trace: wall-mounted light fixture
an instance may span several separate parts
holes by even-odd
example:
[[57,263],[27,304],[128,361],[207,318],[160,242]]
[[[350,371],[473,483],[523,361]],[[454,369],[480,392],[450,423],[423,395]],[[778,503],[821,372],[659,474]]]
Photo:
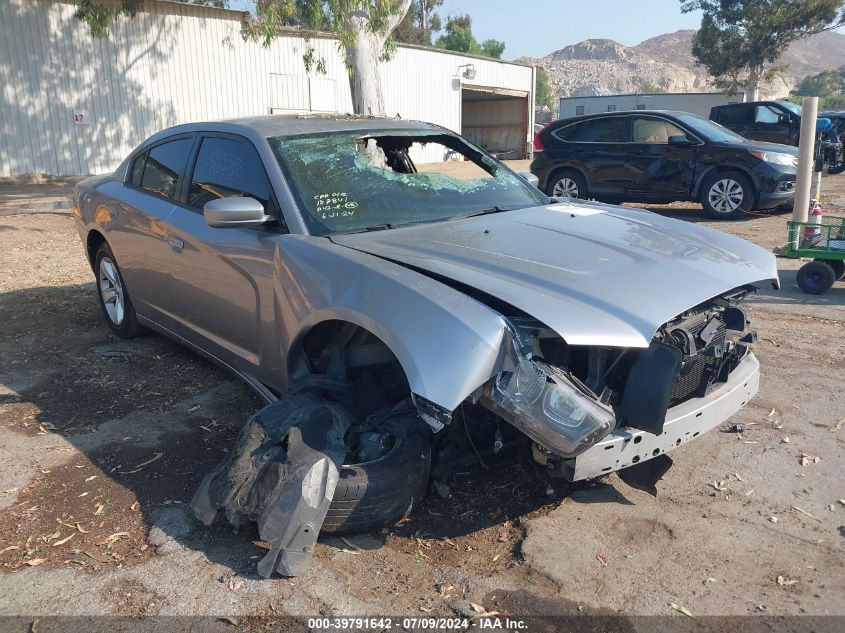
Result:
[[464,67],[464,71],[461,75],[462,78],[469,80],[475,79],[476,75],[476,71],[473,63],[468,63],[470,64],[465,64],[458,67],[458,71],[459,70]]

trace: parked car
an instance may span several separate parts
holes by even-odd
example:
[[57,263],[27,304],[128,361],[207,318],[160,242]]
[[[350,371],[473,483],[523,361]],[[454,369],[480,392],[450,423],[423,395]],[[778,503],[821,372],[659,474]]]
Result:
[[[154,135],[132,152],[113,174],[83,180],[74,191],[75,217],[106,322],[118,336],[135,337],[148,328],[179,341],[238,375],[269,403],[294,385],[308,385],[344,404],[356,420],[345,437],[349,450],[337,486],[323,529],[334,531],[365,530],[400,518],[425,490],[430,472],[440,478],[448,465],[512,442],[532,442],[534,458],[574,481],[597,477],[659,456],[716,427],[744,406],[758,390],[759,363],[751,351],[741,299],[762,284],[779,284],[774,255],[735,236],[644,211],[571,200],[555,202],[504,165],[451,131],[420,122],[360,117],[276,116],[176,126]],[[705,149],[687,141],[680,149]],[[441,162],[455,153],[464,160]]]
[[749,141],[711,121],[690,113],[662,111],[631,111],[577,117],[552,122],[534,137],[535,152],[531,170],[539,179],[540,186],[548,195],[556,197],[592,198],[610,202],[666,203],[676,201],[700,201],[708,214],[717,218],[735,218],[752,209],[772,209],[793,199],[796,176],[797,152],[794,147]]
[[[710,115],[710,119],[748,139],[776,143],[799,146],[801,120],[803,110],[801,106],[787,101],[773,100],[729,104],[712,107]],[[821,153],[824,163],[832,173],[841,173],[845,168],[842,133],[837,133],[836,129],[820,130]],[[824,113],[820,113],[819,118],[828,118]]]

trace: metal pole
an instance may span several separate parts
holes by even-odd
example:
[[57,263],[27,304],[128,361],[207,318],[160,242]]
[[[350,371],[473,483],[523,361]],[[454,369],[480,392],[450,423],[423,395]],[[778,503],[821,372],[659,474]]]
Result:
[[812,183],[812,176],[814,168],[814,154],[818,107],[818,97],[804,97],[803,102],[799,145],[798,168],[793,213],[793,221],[807,222],[810,202]]

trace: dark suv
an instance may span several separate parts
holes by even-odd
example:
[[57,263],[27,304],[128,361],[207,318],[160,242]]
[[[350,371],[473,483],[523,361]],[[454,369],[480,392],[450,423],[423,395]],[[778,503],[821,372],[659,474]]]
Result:
[[[797,146],[799,142],[802,113],[802,106],[785,101],[775,100],[730,104],[713,107],[709,118],[746,138],[760,141],[780,143]],[[837,113],[819,113],[819,118],[829,118],[833,124],[829,129],[820,128],[819,137],[823,162],[830,174],[837,174],[845,171],[845,150],[844,146],[845,135],[837,125]]]
[[801,106],[787,102],[776,100],[728,104],[712,107],[710,114],[710,119],[746,138],[754,140],[798,146],[801,121]]
[[734,218],[751,209],[772,209],[793,199],[796,175],[797,151],[795,147],[750,141],[711,121],[689,113],[661,111],[634,111],[585,116],[555,121],[536,134],[534,140],[535,152],[531,170],[539,179],[539,187],[553,197],[593,198],[609,202],[629,202],[663,203],[675,201],[700,201],[711,217]]

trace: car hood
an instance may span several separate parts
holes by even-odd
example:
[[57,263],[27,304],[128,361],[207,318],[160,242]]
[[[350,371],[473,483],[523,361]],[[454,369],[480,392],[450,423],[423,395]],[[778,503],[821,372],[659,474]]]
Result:
[[421,272],[476,289],[509,304],[545,323],[572,345],[647,347],[659,327],[685,310],[739,286],[769,280],[778,281],[774,255],[748,242],[721,232],[639,210],[579,201],[380,231],[332,236],[332,242],[417,269]]
[[782,144],[759,141],[747,139],[743,141],[716,143],[711,144],[717,146],[729,147],[737,150],[737,148],[749,151],[785,153],[796,156],[798,155],[798,148],[794,146]]

